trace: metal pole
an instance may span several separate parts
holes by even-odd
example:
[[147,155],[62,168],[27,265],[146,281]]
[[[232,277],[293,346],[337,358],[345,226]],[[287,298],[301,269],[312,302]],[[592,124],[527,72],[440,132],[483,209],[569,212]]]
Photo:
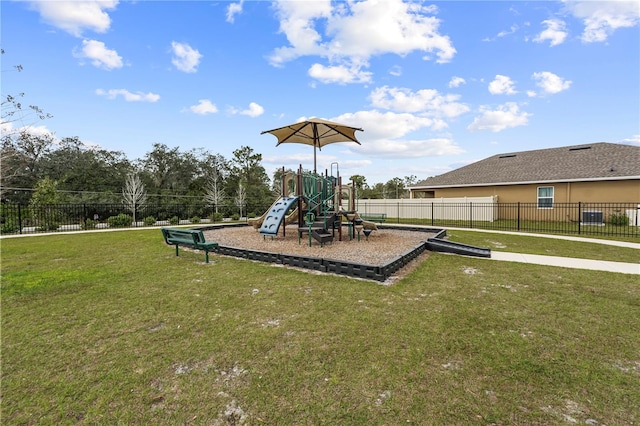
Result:
[[434,224],[434,202],[431,202],[431,226],[435,225]]
[[578,233],[580,236],[581,232],[581,209],[581,202],[578,202]]
[[22,225],[21,208],[21,204],[18,204],[18,219],[19,233],[22,234],[22,230],[23,226]]

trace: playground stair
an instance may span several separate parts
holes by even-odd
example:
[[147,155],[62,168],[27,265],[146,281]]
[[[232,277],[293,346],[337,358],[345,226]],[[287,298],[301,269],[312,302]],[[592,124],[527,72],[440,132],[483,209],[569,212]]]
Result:
[[299,235],[307,234],[311,231],[311,236],[322,245],[328,242],[332,242],[335,235],[335,224],[339,223],[338,216],[333,212],[327,212],[323,215],[316,216],[314,221],[309,227],[308,225],[299,227]]
[[333,240],[333,234],[324,229],[312,229],[312,237],[319,242],[322,246],[327,242],[332,242]]

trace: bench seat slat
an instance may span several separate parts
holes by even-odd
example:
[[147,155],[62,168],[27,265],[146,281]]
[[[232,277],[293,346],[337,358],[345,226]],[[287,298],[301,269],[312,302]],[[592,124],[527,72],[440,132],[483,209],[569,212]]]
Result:
[[361,214],[360,217],[364,220],[382,223],[385,222],[386,218],[386,213],[370,213],[366,214]]

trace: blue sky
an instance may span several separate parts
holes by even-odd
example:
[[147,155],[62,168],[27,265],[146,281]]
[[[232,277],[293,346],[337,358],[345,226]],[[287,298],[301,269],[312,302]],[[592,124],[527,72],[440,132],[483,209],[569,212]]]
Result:
[[185,151],[198,147],[231,158],[234,149],[247,145],[263,156],[263,164],[269,175],[282,166],[313,168],[313,150],[308,145],[284,144],[277,147],[275,137],[261,132],[315,116],[365,129],[357,134],[362,146],[351,143],[332,144],[318,152],[318,170],[328,169],[337,161],[341,176],[364,175],[370,184],[413,175],[422,180],[499,153],[598,142],[640,144],[640,3],[633,1],[480,1],[408,2],[393,0],[333,2],[329,1],[11,1],[1,1],[2,95],[24,92],[23,103],[39,105],[54,117],[41,122],[28,115],[3,125],[4,132],[31,125],[34,132],[53,132],[57,138],[76,136],[88,144],[125,153],[132,160],[143,157],[156,142]]

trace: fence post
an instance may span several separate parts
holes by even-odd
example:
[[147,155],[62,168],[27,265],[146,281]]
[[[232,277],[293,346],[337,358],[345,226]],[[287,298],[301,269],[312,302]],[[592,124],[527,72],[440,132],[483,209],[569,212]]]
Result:
[[431,202],[431,226],[434,226],[434,202]]
[[397,222],[399,225],[400,221],[400,202],[397,202]]
[[518,201],[517,204],[517,230],[520,231],[520,227],[521,215],[520,217],[521,211],[521,202]]
[[469,202],[469,207],[470,209],[469,214],[470,212],[469,222],[470,220],[469,224],[471,229],[473,228],[473,223],[472,214],[473,210],[472,206],[472,202]]
[[22,225],[21,208],[21,204],[19,202],[18,207],[18,220],[19,232],[20,234],[24,233],[22,231],[23,226]]
[[582,210],[581,206],[581,202],[578,202],[578,233],[580,236],[581,232],[581,210]]

